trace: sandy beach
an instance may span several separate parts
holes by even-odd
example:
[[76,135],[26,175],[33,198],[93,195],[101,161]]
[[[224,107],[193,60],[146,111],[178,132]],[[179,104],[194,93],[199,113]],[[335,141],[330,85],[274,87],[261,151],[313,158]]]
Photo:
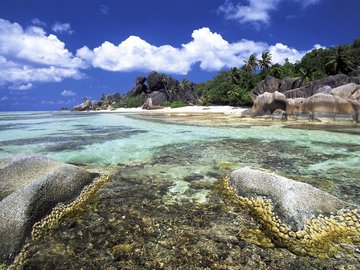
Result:
[[151,110],[145,110],[140,107],[136,108],[120,108],[113,110],[101,110],[96,112],[113,112],[120,113],[153,114],[159,114],[168,113],[172,114],[193,113],[212,113],[230,115],[241,115],[242,112],[248,109],[247,107],[242,107],[220,106],[186,106],[184,107],[174,108],[166,107],[161,109]]

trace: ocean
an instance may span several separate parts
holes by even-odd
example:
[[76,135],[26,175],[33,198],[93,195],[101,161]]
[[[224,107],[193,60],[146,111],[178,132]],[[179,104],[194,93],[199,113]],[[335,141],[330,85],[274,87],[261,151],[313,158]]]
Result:
[[[247,166],[265,169],[296,180],[309,183],[346,201],[360,205],[360,132],[358,126],[310,125],[265,121],[251,122],[240,119],[232,124],[189,122],[163,117],[153,117],[120,113],[26,112],[0,113],[0,159],[23,153],[35,153],[101,173],[112,175],[113,180],[100,189],[96,198],[80,213],[60,223],[47,239],[31,242],[33,254],[28,261],[29,268],[39,265],[48,268],[61,263],[63,269],[173,269],[197,269],[229,269],[238,265],[251,268],[264,269],[271,266],[289,270],[286,265],[299,265],[307,269],[314,267],[340,264],[345,261],[320,261],[315,258],[298,256],[278,247],[264,249],[264,245],[249,236],[241,237],[240,231],[256,229],[256,222],[243,210],[233,208],[215,192],[218,181],[233,170]],[[353,258],[346,258],[347,262],[354,263]],[[284,261],[274,259],[282,256]]]

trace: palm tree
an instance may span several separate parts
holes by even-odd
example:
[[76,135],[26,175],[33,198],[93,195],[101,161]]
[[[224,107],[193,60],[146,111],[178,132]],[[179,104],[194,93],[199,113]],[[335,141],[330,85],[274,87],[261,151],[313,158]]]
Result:
[[230,73],[231,79],[234,85],[235,84],[240,85],[241,83],[241,72],[238,68],[234,67],[232,69],[231,67]]
[[246,62],[244,59],[245,66],[244,69],[248,71],[253,72],[256,68],[258,64],[257,63],[257,59],[255,55],[256,54],[251,54]]
[[262,70],[266,70],[267,69],[271,66],[272,56],[270,52],[268,51],[264,51],[261,56],[261,59],[258,60],[258,64]]
[[328,62],[326,63],[326,67],[330,68],[333,73],[334,71],[334,74],[342,73],[346,74],[350,72],[352,69],[353,64],[350,60],[345,51],[344,47],[340,46],[339,47],[333,48],[330,49],[330,54],[328,57]]
[[280,79],[284,76],[282,76],[283,72],[283,67],[279,64],[274,64],[274,66],[273,64],[269,70],[269,74],[268,72],[269,75],[279,79]]
[[314,68],[301,68],[299,69],[300,75],[301,76],[295,79],[301,79],[303,83],[307,83],[313,80],[316,74],[317,70]]

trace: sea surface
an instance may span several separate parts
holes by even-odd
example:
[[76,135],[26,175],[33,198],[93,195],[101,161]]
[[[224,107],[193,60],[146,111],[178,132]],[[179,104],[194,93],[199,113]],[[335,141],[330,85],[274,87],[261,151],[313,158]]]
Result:
[[[39,265],[49,268],[60,263],[64,269],[174,269],[184,265],[183,269],[228,269],[241,265],[246,268],[270,269],[314,269],[343,263],[343,261],[320,261],[314,258],[298,257],[283,249],[265,249],[255,241],[241,236],[240,229],[256,225],[243,210],[230,210],[226,203],[214,195],[214,185],[232,170],[248,166],[267,169],[290,178],[309,183],[346,201],[360,205],[360,130],[358,126],[301,125],[279,122],[266,122],[242,123],[242,118],[232,125],[191,123],[156,117],[115,113],[30,112],[0,113],[0,159],[23,153],[36,153],[92,170],[113,175],[113,180],[102,188],[93,204],[79,215],[61,223],[46,241],[33,242],[33,255],[28,262],[28,267]],[[287,259],[276,260],[279,256]]]

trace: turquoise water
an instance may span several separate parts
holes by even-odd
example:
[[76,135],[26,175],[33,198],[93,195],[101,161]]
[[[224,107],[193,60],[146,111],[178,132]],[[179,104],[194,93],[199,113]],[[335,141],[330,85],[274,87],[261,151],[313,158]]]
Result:
[[[229,173],[230,169],[234,169],[249,165],[268,169],[315,185],[344,199],[359,203],[358,193],[360,189],[360,169],[358,165],[360,160],[360,133],[358,127],[349,127],[285,126],[280,123],[269,125],[256,124],[249,126],[208,126],[180,124],[155,120],[150,118],[113,113],[70,113],[31,112],[27,113],[0,113],[0,158],[7,157],[20,153],[38,153],[64,162],[87,166],[94,169],[115,168],[120,165],[132,165],[157,162],[158,167],[167,166],[166,173],[175,183],[171,190],[175,194],[184,194],[189,184],[182,178],[192,174],[202,174],[209,181],[216,181],[215,177],[208,177],[209,172]],[[170,156],[174,160],[170,165],[166,159]],[[215,168],[219,165],[225,169],[219,171]],[[156,171],[156,167],[152,166],[152,171]],[[204,199],[204,193],[198,197]]]
[[216,192],[216,182],[232,170],[246,166],[264,168],[294,179],[312,184],[344,200],[360,205],[360,139],[359,127],[345,126],[284,124],[280,122],[247,122],[241,119],[225,124],[220,121],[209,124],[201,121],[190,124],[176,118],[154,117],[113,113],[61,113],[31,112],[25,113],[0,113],[0,158],[9,157],[19,153],[36,153],[112,175],[112,181],[102,187],[93,202],[89,202],[86,208],[60,222],[50,234],[39,240],[30,240],[24,269],[141,269],[327,269],[359,266],[360,257],[356,254],[343,254],[341,259],[320,260],[315,258],[295,255],[283,248],[264,248],[254,244],[254,239],[245,232],[249,229],[256,229],[258,225],[246,210],[234,208]]

